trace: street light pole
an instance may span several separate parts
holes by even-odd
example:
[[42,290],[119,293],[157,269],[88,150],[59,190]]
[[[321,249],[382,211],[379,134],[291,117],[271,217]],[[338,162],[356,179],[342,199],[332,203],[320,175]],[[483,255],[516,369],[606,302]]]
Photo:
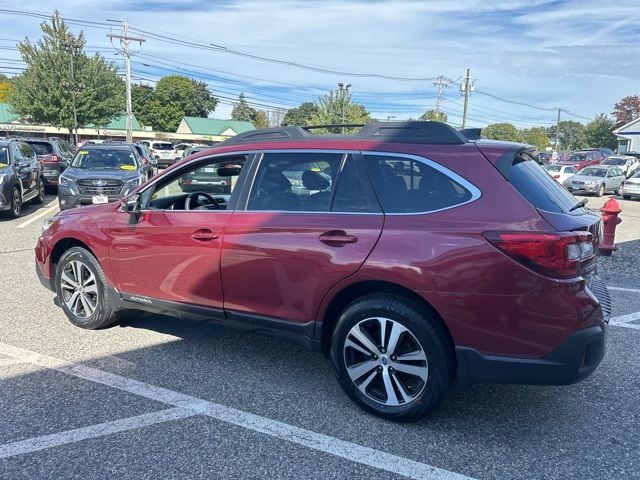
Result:
[[346,119],[345,120],[346,111],[345,113],[347,97],[349,89],[352,85],[347,83],[346,87],[343,83],[338,83],[340,99],[341,119],[341,125],[342,123],[341,131],[344,135],[344,126]]
[[79,142],[78,135],[77,107],[76,102],[76,89],[75,76],[74,57],[77,52],[80,46],[76,43],[72,42],[64,45],[66,52],[70,54],[70,63],[71,81],[70,88],[72,100],[73,117],[74,125],[74,137],[75,145],[77,146]]

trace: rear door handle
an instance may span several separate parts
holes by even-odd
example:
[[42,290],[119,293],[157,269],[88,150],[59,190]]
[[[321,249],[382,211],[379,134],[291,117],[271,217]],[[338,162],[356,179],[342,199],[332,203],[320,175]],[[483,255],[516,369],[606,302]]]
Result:
[[348,235],[345,231],[339,230],[333,230],[324,233],[319,236],[320,241],[330,246],[342,246],[348,244],[356,243],[359,237],[352,235]]
[[215,233],[208,229],[202,229],[195,232],[191,235],[192,239],[202,242],[208,242],[219,239],[221,234]]

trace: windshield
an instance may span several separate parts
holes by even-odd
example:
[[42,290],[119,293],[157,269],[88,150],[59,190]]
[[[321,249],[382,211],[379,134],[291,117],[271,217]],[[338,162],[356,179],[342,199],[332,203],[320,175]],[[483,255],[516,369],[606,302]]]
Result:
[[553,172],[560,172],[562,167],[558,165],[550,165],[542,167],[545,169],[545,170]]
[[8,151],[6,147],[0,147],[0,168],[5,168],[8,164]]
[[577,162],[584,161],[588,158],[586,153],[574,153],[569,156],[568,161],[573,162]]
[[580,173],[580,175],[586,176],[605,177],[608,170],[603,168],[584,168]]
[[153,149],[160,150],[174,150],[174,148],[172,144],[170,143],[166,143],[162,142],[164,143],[154,143],[152,146]]
[[626,161],[626,159],[618,158],[608,158],[602,162],[602,165],[609,165],[620,166],[625,165]]
[[28,142],[34,151],[38,156],[49,155],[53,153],[53,147],[51,144],[43,142]]
[[117,169],[129,171],[137,169],[137,164],[133,152],[127,149],[115,149],[101,148],[99,149],[82,149],[78,151],[71,165],[73,167],[91,169]]

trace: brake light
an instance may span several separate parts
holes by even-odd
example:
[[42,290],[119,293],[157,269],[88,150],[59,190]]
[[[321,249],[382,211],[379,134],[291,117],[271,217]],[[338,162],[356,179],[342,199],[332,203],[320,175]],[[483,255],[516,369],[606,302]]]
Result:
[[556,179],[560,178],[560,175],[557,174],[552,176],[554,177],[552,178]]
[[42,158],[42,163],[48,163],[46,164],[53,163],[57,163],[59,162],[61,158],[59,156],[55,155],[47,155]]
[[581,263],[594,257],[595,251],[592,236],[589,232],[485,232],[484,236],[492,245],[513,259],[533,270],[544,275],[559,278],[571,278],[581,275]]

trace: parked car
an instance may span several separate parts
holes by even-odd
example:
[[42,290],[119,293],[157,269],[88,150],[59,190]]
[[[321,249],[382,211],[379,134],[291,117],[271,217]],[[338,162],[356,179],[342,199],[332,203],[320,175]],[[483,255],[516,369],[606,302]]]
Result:
[[[46,220],[35,251],[39,280],[56,294],[56,301],[73,324],[91,330],[112,324],[123,309],[140,309],[178,316],[215,319],[225,325],[282,336],[328,354],[344,391],[364,409],[391,420],[412,420],[427,414],[441,401],[455,378],[461,385],[476,382],[566,384],[582,380],[595,370],[605,352],[605,326],[610,314],[610,300],[604,283],[597,277],[595,252],[602,232],[602,219],[558,184],[535,162],[529,146],[485,140],[470,141],[446,124],[436,122],[370,123],[353,136],[317,135],[297,126],[243,132],[213,149],[192,156],[138,188],[118,203],[86,207],[80,215],[71,209]],[[218,177],[237,177],[227,196],[204,191],[182,192],[179,179],[205,167],[215,169]],[[296,170],[305,188],[295,190],[287,175]],[[133,268],[144,254],[145,269]]]
[[100,204],[116,201],[134,189],[146,180],[146,170],[133,144],[120,143],[98,145],[85,145],[78,151],[70,165],[59,178],[58,198],[60,210],[64,210],[83,205]]
[[626,177],[632,176],[638,168],[639,164],[638,160],[633,157],[619,156],[612,156],[607,158],[599,165],[604,166],[615,166],[619,168],[624,173]]
[[622,187],[621,193],[624,199],[627,200],[631,199],[633,197],[640,197],[640,172],[637,172],[631,177],[626,180],[625,181]]
[[582,192],[594,194],[599,197],[608,192],[619,194],[623,183],[626,178],[623,172],[617,167],[610,167],[600,166],[598,167],[588,167],[583,169],[576,175],[570,177],[565,181],[565,185],[568,190],[572,192]]
[[43,204],[45,196],[45,185],[42,168],[37,156],[28,143],[17,139],[0,139],[0,212],[7,212],[9,216],[16,218],[20,216],[24,203],[31,201],[35,204]]
[[564,184],[565,180],[570,177],[578,173],[578,170],[574,166],[557,164],[549,164],[542,167],[560,184]]
[[599,151],[595,150],[583,150],[581,151],[576,151],[569,155],[569,157],[561,162],[560,163],[574,166],[578,171],[588,166],[592,166],[600,164],[605,158]]
[[211,148],[210,146],[198,144],[193,144],[195,145],[190,145],[188,148],[184,150],[183,154],[183,158],[185,158],[195,153],[201,152]]
[[182,158],[184,157],[184,153],[189,147],[193,145],[194,144],[188,143],[184,143],[184,142],[178,144],[174,147],[181,159]]
[[153,156],[157,161],[158,168],[163,168],[167,167],[171,165],[180,159],[180,155],[171,142],[167,142],[155,141],[150,143],[150,151]]
[[68,165],[73,157],[73,147],[67,142],[58,138],[25,138],[24,141],[28,143],[35,152],[43,168],[43,176],[46,187],[57,186],[59,177],[61,173]]

